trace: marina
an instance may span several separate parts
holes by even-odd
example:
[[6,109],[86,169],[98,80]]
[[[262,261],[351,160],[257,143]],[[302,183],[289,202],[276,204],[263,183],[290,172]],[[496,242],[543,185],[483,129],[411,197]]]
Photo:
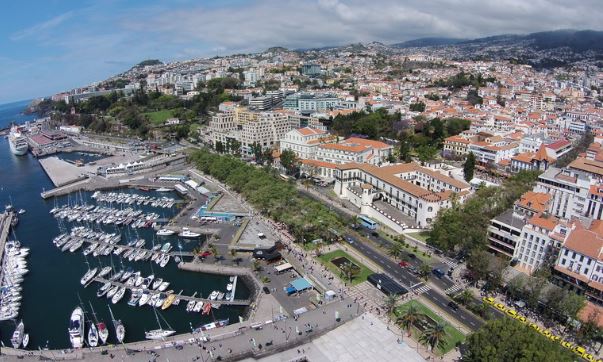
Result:
[[[223,320],[237,321],[239,316],[245,315],[250,301],[250,290],[239,281],[232,300],[210,301],[221,308],[212,308],[208,314],[186,312],[186,306],[192,295],[207,297],[215,290],[221,290],[225,295],[230,276],[195,272],[180,269],[172,260],[191,257],[193,248],[205,243],[206,235],[190,239],[178,237],[179,231],[167,236],[156,235],[153,223],[160,225],[178,213],[181,202],[170,183],[156,183],[157,187],[165,187],[160,191],[125,188],[116,180],[104,186],[102,194],[123,193],[143,196],[132,196],[133,203],[97,202],[91,196],[95,191],[68,192],[61,196],[46,199],[40,198],[40,192],[53,189],[53,184],[35,158],[29,154],[16,156],[9,152],[8,140],[0,138],[0,172],[3,176],[3,186],[0,190],[0,200],[7,204],[11,195],[16,210],[23,209],[28,211],[19,216],[19,223],[12,236],[7,231],[2,234],[2,242],[10,239],[19,240],[22,246],[33,250],[27,258],[30,271],[23,281],[18,319],[0,322],[0,334],[3,344],[10,346],[13,333],[22,319],[28,341],[27,349],[68,348],[72,346],[67,330],[74,306],[80,306],[83,310],[85,337],[87,337],[91,321],[95,322],[100,345],[100,329],[96,320],[109,326],[108,343],[119,343],[114,327],[115,321],[127,331],[123,341],[127,343],[145,340],[145,333],[158,328],[153,308],[134,308],[127,303],[131,293],[127,291],[115,305],[111,299],[97,298],[97,290],[103,285],[93,279],[85,289],[80,280],[90,269],[98,268],[96,274],[108,266],[113,270],[133,268],[143,275],[153,275],[171,283],[168,288],[180,293],[182,302],[173,301],[161,314],[177,334],[190,332],[190,325],[199,326]],[[85,241],[71,253],[67,251],[75,244],[63,252],[52,241],[57,237],[78,227],[85,227],[100,233],[121,235],[120,242],[114,244],[104,241],[96,241],[97,247],[114,248],[108,255],[92,251],[87,255],[82,254],[93,243]],[[162,268],[149,257],[129,260],[122,255],[128,251],[149,253],[156,244],[164,245],[169,242],[173,248],[164,254],[170,256],[170,261]],[[88,221],[82,205],[98,207],[97,219],[104,222]],[[128,225],[126,212],[140,212]],[[144,246],[127,245],[130,240],[145,240]],[[163,200],[167,207],[153,206],[153,201]],[[53,217],[52,209],[55,214],[64,211],[65,217]],[[123,221],[119,224],[117,213],[123,211]],[[137,202],[144,197],[154,198],[145,205],[145,201]],[[121,256],[114,254],[116,247],[122,248]],[[109,280],[111,273],[97,280]],[[104,223],[111,215],[115,221]],[[52,299],[48,294],[52,287]],[[119,190],[111,190],[111,186]],[[155,254],[161,253],[159,248]]]

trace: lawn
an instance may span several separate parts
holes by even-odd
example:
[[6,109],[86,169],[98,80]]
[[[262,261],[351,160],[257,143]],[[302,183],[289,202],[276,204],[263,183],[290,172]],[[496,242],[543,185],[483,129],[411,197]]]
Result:
[[[341,250],[337,250],[324,254],[323,254],[317,258],[332,272],[343,280],[346,278],[342,275],[338,266],[331,262],[331,260],[342,257],[346,258],[360,268],[360,272],[352,279],[352,285],[358,284],[367,280],[367,277],[374,273],[369,268],[362,264],[345,252]],[[349,280],[345,280],[346,282]]]
[[420,231],[422,232],[408,233],[407,235],[423,242],[426,243],[429,235],[429,233],[425,231]]
[[[419,312],[424,314],[436,321],[441,322],[446,322],[447,324],[445,328],[447,333],[447,337],[443,345],[439,347],[436,347],[436,351],[439,355],[443,355],[455,348],[456,344],[465,340],[465,336],[461,332],[445,321],[445,320],[423,304],[415,300],[413,300],[397,307],[394,313],[396,316],[400,316],[413,304]],[[418,339],[420,332],[415,327],[411,327],[411,332],[414,339]]]
[[152,112],[144,113],[154,125],[162,125],[168,119],[173,117],[173,111],[168,109],[167,110],[163,110]]

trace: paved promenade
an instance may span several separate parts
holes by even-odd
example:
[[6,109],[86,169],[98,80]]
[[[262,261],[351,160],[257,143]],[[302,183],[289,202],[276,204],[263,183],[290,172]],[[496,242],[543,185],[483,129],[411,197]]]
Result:
[[237,324],[203,333],[179,335],[164,341],[145,341],[124,345],[80,350],[74,353],[65,351],[33,351],[25,354],[10,348],[2,348],[1,361],[28,361],[44,359],[56,360],[115,361],[203,361],[217,360],[232,361],[251,357],[260,358],[304,344],[359,316],[363,311],[361,306],[348,299],[331,302],[320,309],[313,310],[294,318],[256,325],[247,321],[242,324]]

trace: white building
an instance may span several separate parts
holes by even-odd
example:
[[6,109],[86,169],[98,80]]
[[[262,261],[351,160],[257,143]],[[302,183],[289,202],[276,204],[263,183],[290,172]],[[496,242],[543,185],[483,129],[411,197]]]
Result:
[[326,142],[333,139],[326,131],[307,127],[295,129],[288,132],[283,139],[280,140],[280,151],[291,150],[295,152],[297,158],[304,160],[307,159],[314,159],[317,147],[319,146],[321,142]]

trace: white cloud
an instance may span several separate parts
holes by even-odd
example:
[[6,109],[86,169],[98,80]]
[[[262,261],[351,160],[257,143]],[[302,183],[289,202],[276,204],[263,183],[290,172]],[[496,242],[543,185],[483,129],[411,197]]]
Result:
[[12,34],[10,37],[10,40],[17,41],[34,36],[44,36],[46,32],[51,30],[57,27],[63,23],[74,15],[74,11],[70,11],[54,17],[46,21],[32,26]]

